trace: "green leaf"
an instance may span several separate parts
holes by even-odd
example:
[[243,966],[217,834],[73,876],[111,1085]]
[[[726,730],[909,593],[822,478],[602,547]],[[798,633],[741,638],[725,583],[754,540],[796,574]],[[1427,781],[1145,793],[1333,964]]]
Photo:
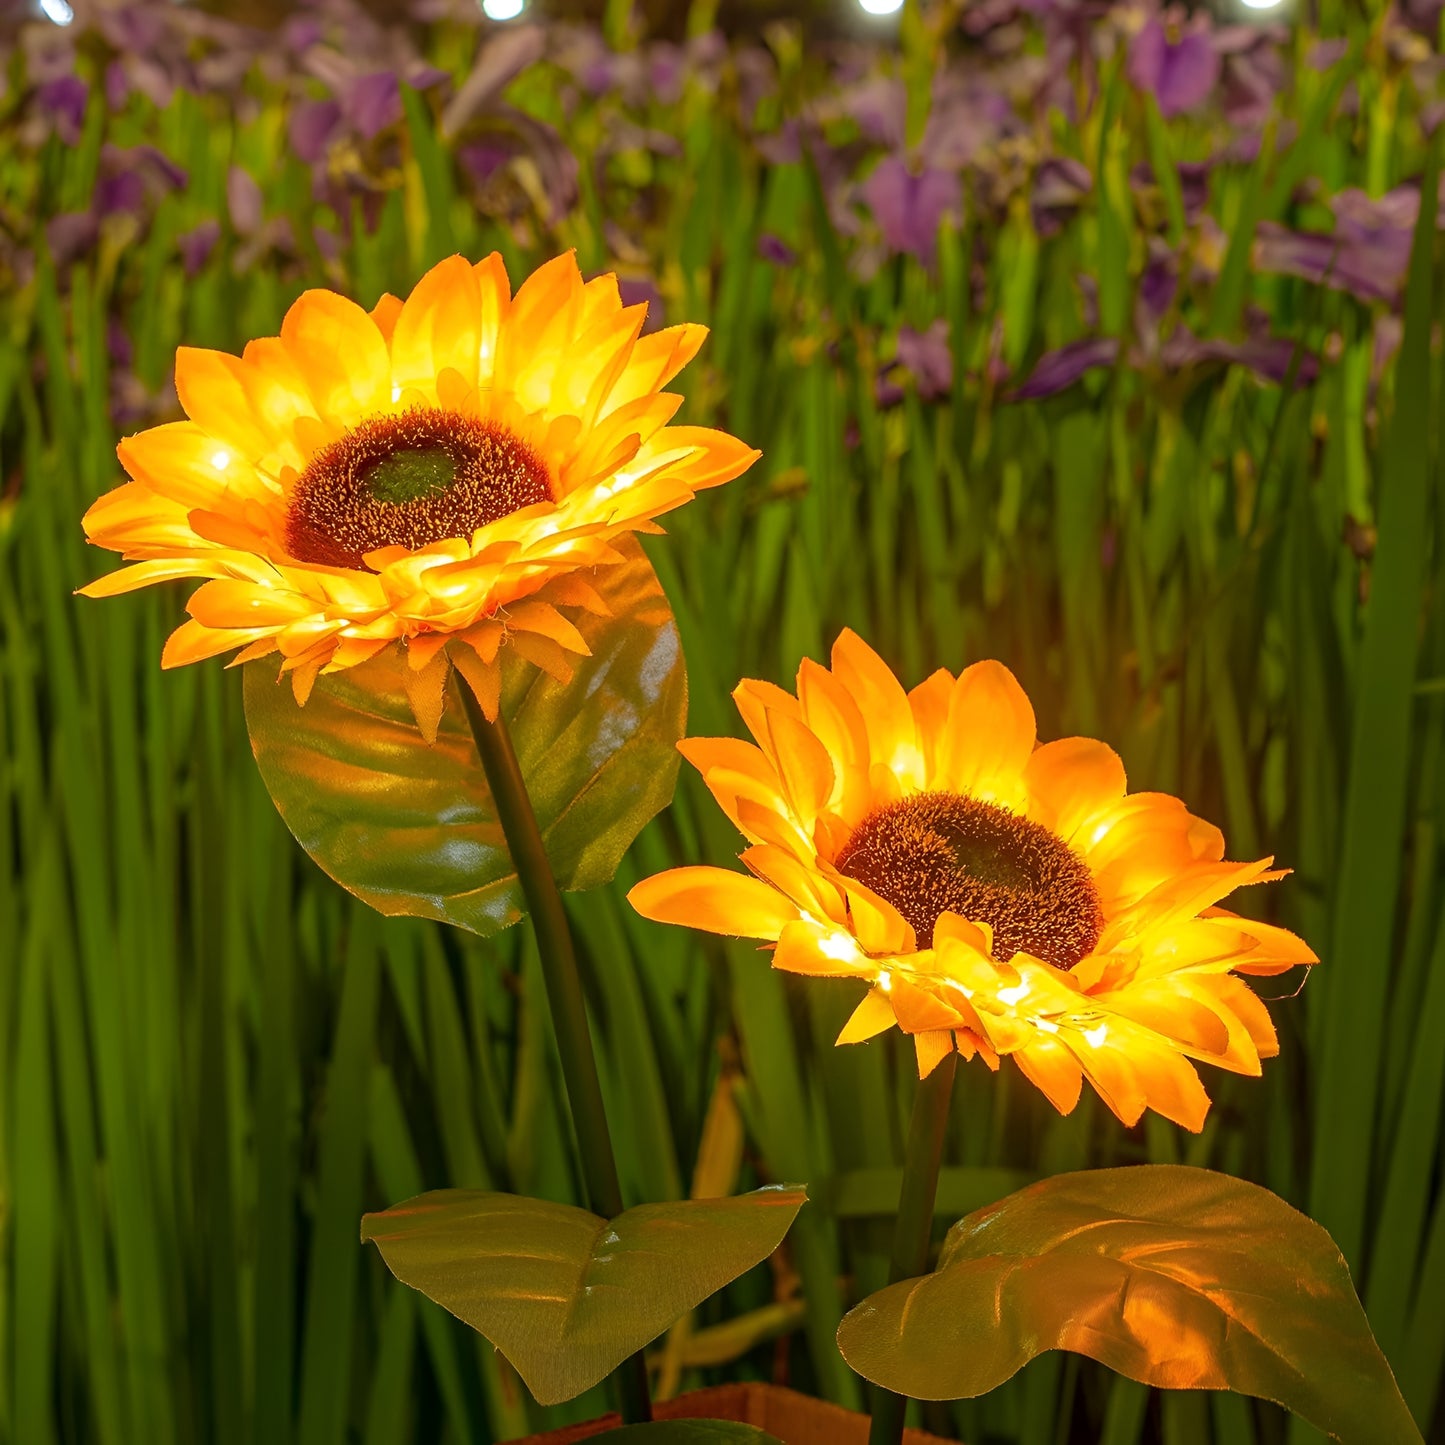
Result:
[[625,1426],[589,1438],[609,1445],[780,1445],[776,1438],[756,1426],[736,1421],[706,1418],[663,1420]]
[[[331,877],[383,914],[434,917],[487,936],[519,920],[523,909],[521,892],[463,711],[453,700],[444,715],[434,747],[423,742],[402,683],[403,657],[395,646],[356,668],[320,677],[305,708],[298,707],[271,659],[246,665],[245,713],[259,770],[286,824],[309,854]],[[591,650],[565,686],[503,649],[503,707],[552,866],[563,889],[586,889],[607,882],[636,834],[671,798],[680,760],[675,747],[685,730],[687,697],[685,670],[675,620],[651,566],[634,541],[618,544],[628,560],[596,571],[589,579],[613,612],[610,618],[583,614],[574,620]]]
[[362,1219],[362,1239],[376,1242],[391,1272],[472,1326],[506,1356],[541,1405],[556,1404],[579,1395],[719,1289],[765,1259],[778,1246],[807,1196],[802,1187],[774,1186],[731,1198],[642,1205],[608,1221],[574,1206],[499,1193],[451,1190],[434,1191]]
[[1134,1380],[1159,1388],[1231,1390],[1274,1400],[1349,1445],[1420,1445],[1420,1437],[1356,1297],[1345,1262],[1327,1232],[1264,1188],[1211,1171],[1168,1164],[1067,1173],[1035,1184],[964,1218],[949,1231],[934,1274],[893,1285],[871,1296],[846,1316],[837,1335],[842,1354],[860,1375],[897,1393],[928,1399],[971,1397],[990,1391],[1043,1351],[1062,1349],[1090,1356]]

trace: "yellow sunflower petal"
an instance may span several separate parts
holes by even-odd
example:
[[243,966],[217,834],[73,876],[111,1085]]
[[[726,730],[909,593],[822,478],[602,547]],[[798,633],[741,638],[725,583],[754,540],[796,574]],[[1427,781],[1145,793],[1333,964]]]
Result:
[[445,705],[445,689],[451,666],[446,653],[439,650],[421,667],[403,666],[401,674],[408,700],[424,741],[430,746],[435,744]]
[[945,1029],[925,1032],[913,1035],[920,1081],[927,1078],[949,1053],[954,1051],[954,1037],[952,1031]]
[[882,987],[874,986],[866,995],[851,1015],[836,1040],[837,1045],[853,1044],[865,1041],[895,1025],[896,1019],[888,993]]
[[708,334],[707,327],[691,323],[659,330],[638,340],[629,357],[626,368],[613,387],[602,412],[603,416],[648,393],[660,390],[697,354]]
[[908,693],[909,706],[913,715],[916,737],[923,756],[925,774],[930,780],[936,776],[938,764],[938,746],[946,727],[949,707],[956,679],[945,669],[939,669]]
[[352,426],[367,417],[388,410],[391,400],[390,360],[385,341],[376,323],[363,309],[345,297],[323,290],[308,290],[292,304],[282,322],[281,339],[294,362],[321,417],[340,426]]
[[1082,1093],[1083,1070],[1075,1055],[1056,1038],[1039,1033],[1031,1043],[1009,1055],[1025,1075],[1045,1096],[1061,1115],[1069,1115],[1076,1106]]
[[397,390],[415,386],[424,391],[434,388],[443,369],[455,372],[467,392],[477,388],[482,320],[481,293],[472,266],[461,256],[452,256],[432,267],[418,283],[400,310],[390,341],[391,385]]
[[255,460],[268,455],[274,450],[275,438],[255,414],[243,378],[243,361],[239,358],[202,348],[182,347],[177,350],[174,377],[175,385],[182,407],[192,422],[224,449],[229,447],[245,460]]
[[881,657],[850,629],[844,629],[835,641],[832,651],[832,671],[851,695],[865,722],[873,762],[893,771],[921,769],[922,755],[917,745],[912,711],[903,688]]
[[903,917],[896,907],[863,884],[851,879],[844,879],[843,884],[847,897],[854,931],[865,951],[872,954],[883,954],[912,952],[916,946],[913,928]]
[[715,867],[693,866],[670,870],[639,882],[627,895],[629,902],[643,917],[734,937],[748,937],[772,941],[778,939],[786,925],[799,919],[798,907],[775,888],[751,876]]
[[385,340],[390,344],[397,320],[401,313],[403,305],[401,299],[389,293],[383,293],[369,314]]
[[871,977],[871,967],[846,936],[820,927],[811,921],[798,920],[784,926],[773,954],[773,968],[808,976],[829,977]]
[[937,782],[942,788],[1012,808],[1018,803],[1022,773],[1034,748],[1036,736],[1033,708],[1011,672],[996,661],[982,661],[964,670],[954,687],[944,732],[938,743]]
[[211,629],[193,619],[189,619],[172,632],[165,645],[162,655],[162,667],[168,669],[216,656],[233,648],[244,646],[256,640],[257,632],[253,629]]
[[794,901],[800,909],[808,911],[820,920],[827,920],[837,924],[846,924],[846,910],[842,896],[836,886],[828,879],[798,859],[793,853],[769,844],[750,846],[740,857],[751,872],[776,887]]
[[831,758],[827,749],[802,720],[771,711],[768,716],[768,738],[782,788],[796,817],[808,830],[828,803],[833,791],[835,776]]
[[1030,816],[1038,816],[1056,835],[1087,858],[1094,828],[1101,827],[1100,820],[1123,798],[1127,785],[1123,764],[1113,749],[1096,740],[1074,737],[1043,744],[1034,751],[1025,765],[1024,776],[1034,807],[1030,807]]

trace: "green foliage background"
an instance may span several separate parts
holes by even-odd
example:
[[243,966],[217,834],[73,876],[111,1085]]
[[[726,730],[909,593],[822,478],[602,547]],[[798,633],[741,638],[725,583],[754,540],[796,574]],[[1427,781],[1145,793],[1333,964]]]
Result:
[[[191,174],[143,235],[112,234],[60,275],[45,257],[0,311],[0,938],[0,1437],[17,1445],[490,1441],[604,1410],[601,1393],[543,1412],[485,1343],[393,1279],[356,1237],[360,1215],[428,1187],[478,1187],[576,1200],[536,959],[524,928],[485,943],[427,923],[379,919],[320,875],[286,834],[249,759],[238,680],[213,663],[162,675],[157,658],[185,595],[171,588],[97,604],[70,595],[110,561],[86,549],[78,518],[117,479],[104,318],[128,317],[140,379],[159,388],[177,343],[239,348],[308,284],[400,294],[440,255],[502,249],[514,274],[570,244],[587,271],[611,265],[605,223],[614,195],[646,192],[654,204],[645,257],[675,319],[707,321],[713,338],[684,379],[687,419],[727,426],[766,454],[746,477],[673,516],[649,549],[684,630],[695,735],[737,731],[727,693],[742,675],[787,680],[846,624],[866,635],[912,684],[934,668],[999,656],[1030,690],[1044,737],[1086,731],[1118,746],[1135,787],[1175,791],[1225,828],[1233,857],[1275,853],[1294,876],[1243,901],[1302,931],[1325,960],[1302,991],[1273,1005],[1283,1050],[1261,1081],[1212,1076],[1216,1107],[1198,1139],[1154,1119],[1128,1133],[1090,1096],[1064,1120],[1012,1070],[963,1069],[938,1206],[943,1225],[1043,1172],[1147,1159],[1205,1164],[1263,1182],[1329,1227],[1349,1259],[1378,1337],[1428,1437],[1445,1361],[1445,1192],[1439,1190],[1445,988],[1441,855],[1445,568],[1437,542],[1440,390],[1427,251],[1410,295],[1401,362],[1371,392],[1372,310],[1349,296],[1249,271],[1254,225],[1296,215],[1295,181],[1313,174],[1379,191],[1422,168],[1422,138],[1363,29],[1355,114],[1337,114],[1321,76],[1298,66],[1283,105],[1307,123],[1256,162],[1218,169],[1211,202],[1229,246],[1200,334],[1233,337],[1247,301],[1327,361],[1292,395],[1223,365],[1166,378],[1124,362],[1045,402],[1009,403],[987,366],[998,344],[1018,363],[1079,333],[1075,272],[1097,276],[1105,326],[1121,330],[1144,259],[1143,206],[1127,167],[1176,143],[1114,71],[1072,144],[1104,177],[1076,219],[1041,241],[1022,210],[1000,224],[980,208],[943,236],[935,273],[904,257],[860,280],[807,163],[763,163],[722,101],[696,89],[640,118],[677,136],[678,156],[622,152],[593,168],[617,102],[588,103],[563,128],[582,165],[583,205],[557,224],[489,220],[465,199],[425,98],[408,93],[403,158],[371,233],[359,227],[336,258],[240,265],[230,229],[194,280],[177,265],[175,235],[220,214],[229,164],[262,178],[266,207],[310,237],[316,203],[263,83],[251,118],[182,92],[162,111],[137,100],[113,118],[93,99],[79,145],[0,155],[5,204],[44,216],[85,204],[103,141],[155,143]],[[882,1284],[913,1065],[896,1038],[834,1051],[854,990],[780,978],[754,950],[643,923],[622,902],[634,878],[680,861],[728,861],[739,844],[695,779],[684,776],[674,806],[642,834],[614,886],[568,899],[585,950],[601,1063],[629,1202],[684,1196],[698,1166],[723,1188],[806,1180],[813,1195],[773,1270],[757,1270],[701,1311],[678,1384],[775,1377],[857,1408],[863,1396],[831,1342],[846,1303]],[[971,1442],[1268,1445],[1285,1437],[1283,1416],[1238,1398],[1149,1394],[1074,1360],[1050,1355],[982,1402],[929,1409],[928,1425]],[[920,328],[948,319],[956,365],[951,397],[879,410],[873,384],[903,322]],[[553,82],[539,66],[508,93],[523,110],[560,122]],[[802,51],[779,31],[784,93],[807,84]],[[796,267],[758,257],[764,230],[796,247]],[[740,1168],[726,1140],[730,1101],[746,1127]]]

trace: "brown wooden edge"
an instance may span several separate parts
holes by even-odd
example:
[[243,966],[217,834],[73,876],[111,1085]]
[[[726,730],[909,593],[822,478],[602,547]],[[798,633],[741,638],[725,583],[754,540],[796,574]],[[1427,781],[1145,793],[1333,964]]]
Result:
[[[700,1418],[722,1419],[755,1425],[788,1445],[866,1445],[869,1423],[867,1416],[782,1386],[759,1383],[737,1383],[696,1390],[656,1404],[653,1411],[657,1420]],[[620,1415],[613,1414],[527,1437],[516,1445],[571,1445],[621,1425]],[[954,1445],[941,1437],[910,1428],[904,1432],[904,1445]]]

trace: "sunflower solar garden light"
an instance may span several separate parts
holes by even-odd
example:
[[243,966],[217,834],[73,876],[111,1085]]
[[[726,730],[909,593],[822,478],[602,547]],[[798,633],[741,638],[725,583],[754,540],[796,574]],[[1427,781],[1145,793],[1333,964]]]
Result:
[[672,869],[636,884],[628,898],[646,918],[764,941],[778,970],[866,986],[837,1043],[860,1043],[896,1026],[910,1039],[920,1078],[907,1145],[888,1287],[853,1309],[837,1332],[844,1358],[876,1386],[871,1445],[898,1445],[906,1396],[941,1400],[984,1394],[1044,1349],[1074,1349],[1154,1387],[1232,1389],[1277,1400],[1347,1442],[1417,1442],[1420,1437],[1369,1329],[1340,1254],[1324,1231],[1264,1189],[1211,1171],[1166,1165],[1086,1171],[1044,1181],[964,1219],[951,1230],[934,1273],[927,1272],[939,1164],[957,1059],[980,1058],[994,1072],[1009,1060],[1064,1114],[1075,1109],[1086,1080],[1125,1126],[1152,1110],[1196,1133],[1211,1105],[1192,1060],[1255,1076],[1279,1047],[1265,1006],[1243,980],[1318,961],[1295,934],[1219,906],[1237,887],[1278,877],[1269,860],[1226,862],[1223,834],[1169,795],[1128,792],[1121,760],[1105,743],[1078,737],[1038,745],[1033,707],[1011,672],[994,661],[934,674],[908,692],[869,645],[846,629],[833,647],[831,669],[803,660],[795,693],[747,679],[732,694],[754,740],[690,739],[679,745],[745,839],[744,872],[704,865]]
[[234,651],[247,668],[247,721],[263,776],[289,826],[332,876],[383,911],[443,918],[487,934],[529,911],[534,921],[591,1210],[491,1193],[442,1190],[365,1221],[393,1271],[473,1324],[504,1351],[543,1404],[574,1397],[615,1370],[625,1419],[649,1417],[648,1384],[640,1347],[775,1248],[804,1199],[801,1189],[771,1188],[737,1198],[623,1208],[573,946],[558,888],[604,882],[640,826],[671,797],[687,697],[675,625],[655,577],[630,533],[660,531],[653,519],[741,473],[759,454],[722,431],[669,424],[682,398],[663,389],[700,348],[706,329],[688,324],[641,336],[646,306],[623,307],[613,275],[584,282],[570,253],[541,266],[513,295],[500,258],[443,260],[404,301],[384,295],[370,313],[336,293],[309,290],[287,311],[279,336],[252,341],[240,357],[184,347],[177,356],[176,387],[188,419],[126,438],[118,452],[131,479],[95,502],[84,519],[89,538],[132,563],[83,589],[99,597],[174,578],[204,579],[163,653],[167,668]]

